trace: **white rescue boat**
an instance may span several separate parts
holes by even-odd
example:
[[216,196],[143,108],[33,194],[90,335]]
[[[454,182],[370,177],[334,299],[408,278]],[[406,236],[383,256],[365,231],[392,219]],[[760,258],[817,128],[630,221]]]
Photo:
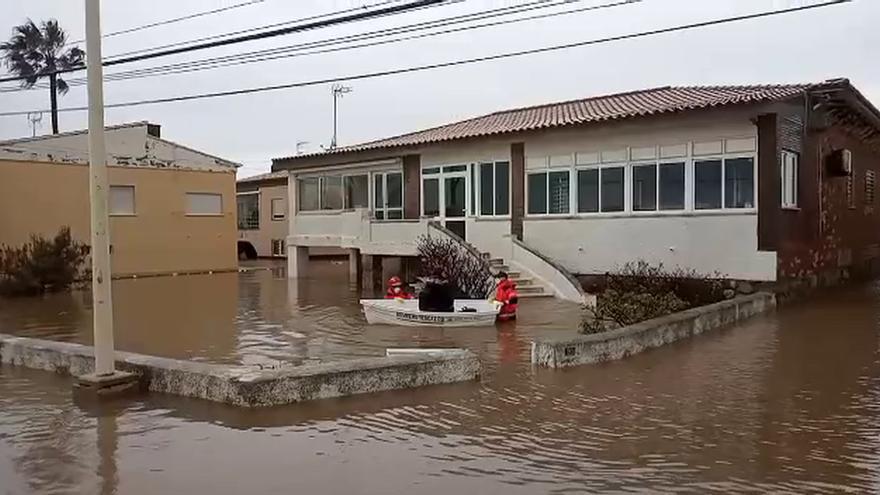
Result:
[[501,306],[498,302],[484,300],[454,300],[455,312],[428,312],[419,310],[419,301],[415,299],[406,300],[402,299],[365,299],[360,301],[369,324],[380,324],[410,326],[453,327],[470,327],[489,326],[494,325]]

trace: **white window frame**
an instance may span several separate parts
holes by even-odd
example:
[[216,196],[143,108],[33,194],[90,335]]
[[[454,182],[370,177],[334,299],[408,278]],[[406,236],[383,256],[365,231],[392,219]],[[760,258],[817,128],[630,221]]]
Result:
[[[404,209],[406,197],[405,190],[405,179],[402,170],[388,170],[384,171],[370,173],[370,207],[374,221],[385,221],[398,222],[404,220]],[[388,175],[399,174],[401,177],[401,207],[388,207]],[[376,207],[375,188],[375,177],[382,177],[382,190],[383,194],[382,203],[382,207]],[[400,211],[400,219],[389,219],[388,214],[393,211]],[[377,216],[377,212],[382,212],[383,218],[378,220]]]
[[[286,217],[287,199],[280,197],[274,197],[270,199],[270,217],[272,221],[283,221]],[[275,209],[276,201],[281,203],[280,213]]]
[[[225,207],[223,199],[223,194],[215,192],[205,191],[187,191],[185,194],[185,199],[186,203],[185,206],[186,216],[191,217],[220,217],[224,216]],[[190,196],[210,196],[219,198],[220,202],[220,208],[218,213],[198,213],[190,211]]]
[[[352,177],[358,177],[362,176],[366,177],[367,183],[367,210],[370,207],[371,195],[370,191],[373,185],[371,181],[371,176],[369,172],[365,171],[359,173],[349,173],[342,175],[342,186],[343,206],[343,210],[348,211],[352,211],[357,208],[348,204],[347,196],[345,188],[346,180]],[[356,207],[360,209],[365,207]]]
[[[758,160],[756,152],[745,152],[743,153],[718,154],[694,156],[690,157],[690,164],[691,172],[690,177],[691,199],[691,211],[697,214],[727,213],[734,212],[752,213],[757,211],[758,207]],[[727,195],[726,190],[727,166],[727,161],[738,159],[752,159],[753,165],[753,199],[751,207],[738,208],[726,206]],[[696,209],[695,199],[696,197],[696,181],[695,169],[696,163],[704,161],[721,161],[721,204],[720,208],[703,209]]]
[[[617,216],[629,213],[631,202],[631,188],[628,183],[630,179],[631,173],[626,163],[622,162],[611,162],[607,163],[575,166],[573,177],[573,196],[571,209],[576,216],[588,217],[603,216]],[[602,169],[616,169],[623,168],[623,209],[619,211],[602,211]],[[598,170],[598,201],[599,211],[595,212],[578,212],[578,192],[577,188],[578,172],[584,170]]]
[[[475,190],[475,203],[473,206],[473,216],[484,218],[495,218],[502,219],[511,217],[512,205],[512,166],[510,160],[484,160],[475,162],[470,166],[475,167],[476,171],[472,186]],[[508,167],[508,202],[507,209],[508,213],[504,214],[497,214],[497,192],[496,188],[497,180],[497,165],[500,163],[506,163]],[[482,214],[482,165],[492,164],[492,189],[493,193],[492,204],[492,214]]]
[[[551,167],[540,169],[534,169],[526,170],[525,177],[525,215],[529,217],[566,217],[571,216],[573,207],[572,202],[574,187],[572,176],[573,176],[574,166],[566,167]],[[563,213],[550,213],[550,194],[549,190],[550,186],[549,174],[558,172],[564,172],[568,173],[569,181],[569,188],[568,211]],[[545,174],[547,177],[545,181],[545,199],[546,213],[529,213],[529,175]]]
[[798,197],[800,154],[789,150],[783,150],[780,159],[781,195],[781,207],[788,209],[798,209],[799,201]]
[[257,196],[257,203],[258,219],[257,226],[253,228],[247,228],[243,229],[239,227],[240,218],[239,220],[237,217],[236,221],[238,230],[251,231],[261,230],[261,216],[262,210],[260,202],[261,202],[261,191],[248,191],[246,192],[242,192],[236,193],[236,216],[238,213],[238,198],[242,196]]
[[[109,186],[108,197],[108,216],[115,217],[130,217],[137,216],[137,195],[136,186],[132,184],[115,184]],[[113,205],[111,199],[113,189],[122,189],[131,190],[131,205],[132,207],[130,212],[113,212],[112,207]]]

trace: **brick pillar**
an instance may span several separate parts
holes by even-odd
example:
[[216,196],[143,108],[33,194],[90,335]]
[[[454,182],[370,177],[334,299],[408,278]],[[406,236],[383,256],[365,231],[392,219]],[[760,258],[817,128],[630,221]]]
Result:
[[404,191],[404,218],[409,219],[416,219],[420,218],[421,208],[421,200],[420,196],[421,190],[421,170],[420,155],[405,155],[403,159]]
[[512,188],[511,235],[522,241],[524,232],[523,221],[525,213],[525,166],[524,143],[511,143],[511,180]]
[[776,251],[778,247],[781,209],[781,183],[779,157],[778,132],[778,117],[776,113],[760,115],[757,120],[758,136],[758,169],[757,186],[758,208],[758,249],[762,251]]

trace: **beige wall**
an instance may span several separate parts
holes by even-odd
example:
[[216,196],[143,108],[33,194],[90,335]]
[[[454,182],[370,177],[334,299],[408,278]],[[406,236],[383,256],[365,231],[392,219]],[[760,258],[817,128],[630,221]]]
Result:
[[[109,167],[110,185],[135,185],[135,216],[111,216],[112,267],[114,275],[236,269],[235,177],[233,172],[216,172],[146,168]],[[83,242],[89,243],[89,182],[88,167],[84,165],[0,160],[0,244],[19,245],[27,241],[31,234],[53,235],[62,226],[70,226],[75,237]],[[195,217],[186,215],[186,192],[215,192],[223,195],[223,215],[214,217]]]

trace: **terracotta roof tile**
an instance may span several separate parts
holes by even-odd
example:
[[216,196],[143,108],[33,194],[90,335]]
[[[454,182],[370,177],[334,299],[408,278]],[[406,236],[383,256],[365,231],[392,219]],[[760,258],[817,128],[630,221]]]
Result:
[[664,87],[501,111],[462,121],[402,135],[333,150],[287,158],[298,159],[330,154],[343,154],[371,150],[430,144],[453,140],[591,123],[722,106],[783,100],[796,96],[816,85],[804,84],[785,85],[715,86]]

